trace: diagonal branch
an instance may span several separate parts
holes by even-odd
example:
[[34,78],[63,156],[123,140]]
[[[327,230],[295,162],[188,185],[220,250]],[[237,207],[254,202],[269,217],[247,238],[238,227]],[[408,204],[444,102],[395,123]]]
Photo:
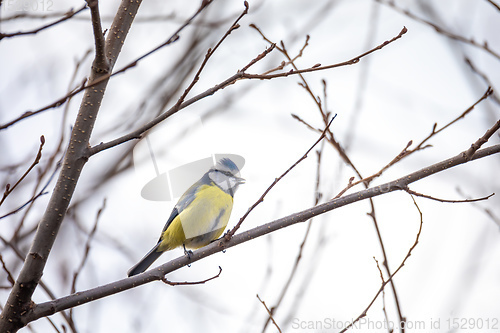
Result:
[[0,41],[4,38],[8,38],[12,37],[36,34],[41,31],[56,25],[71,18],[77,14],[81,12],[87,8],[87,5],[84,5],[84,6],[77,10],[78,11],[71,10],[64,14],[64,17],[61,18],[53,22],[41,27],[28,31],[20,31],[13,33],[0,33]]
[[496,8],[496,9],[500,11],[500,6],[493,1],[491,0],[485,0],[488,2]]
[[381,286],[371,301],[368,305],[359,316],[343,329],[339,333],[345,332],[352,327],[362,318],[366,316],[368,311],[374,303],[380,294],[380,293],[384,292],[386,285],[392,281],[394,277],[403,267],[417,245],[421,234],[423,223],[423,215],[418,205],[413,197],[411,197],[419,213],[420,219],[420,224],[419,229],[417,233],[415,241],[407,253],[407,254],[398,267],[389,277],[386,281],[385,281],[378,265],[378,261],[374,258],[377,263],[377,268],[378,266],[381,276],[382,282]]
[[[396,37],[384,42],[370,50],[363,53],[347,61],[326,66],[318,66],[314,65],[308,68],[299,70],[293,70],[286,72],[274,74],[251,74],[241,71],[239,71],[225,80],[209,89],[185,101],[179,106],[174,106],[164,113],[136,130],[114,140],[94,146],[89,149],[89,156],[93,155],[102,151],[116,146],[134,139],[140,139],[145,132],[174,114],[179,111],[204,98],[212,95],[239,80],[246,79],[265,80],[269,80],[282,77],[287,77],[291,75],[298,75],[304,73],[312,72],[356,64],[364,57],[380,49],[401,38],[408,30],[404,27]],[[256,61],[260,60],[276,47],[273,45],[249,63],[253,65]],[[248,68],[248,65],[243,68]]]
[[[167,274],[187,265],[234,246],[307,220],[335,209],[363,200],[396,191],[403,190],[410,184],[435,174],[462,164],[471,163],[461,153],[453,157],[434,164],[390,182],[347,195],[259,226],[235,235],[229,240],[222,238],[198,250],[194,251],[190,257],[182,256],[155,268],[133,277],[120,280],[111,283],[63,297],[56,300],[38,304],[33,310],[28,313],[26,320],[33,321],[45,316],[49,315],[99,299],[131,289],[141,285],[155,281],[160,281]],[[493,146],[479,150],[472,156],[472,160],[480,159],[491,155],[500,153],[500,143]]]
[[43,135],[40,138],[40,145],[36,156],[33,162],[27,170],[13,186],[9,186],[11,185],[7,183],[5,191],[1,200],[0,201],[0,206],[1,206],[7,197],[25,178],[31,171],[39,162],[42,156],[42,150],[45,143],[45,139]]
[[486,41],[482,44],[478,42],[471,38],[469,39],[457,34],[447,30],[432,22],[416,15],[408,10],[402,8],[396,5],[394,1],[388,0],[375,0],[375,1],[390,7],[396,11],[418,22],[429,26],[435,30],[438,33],[451,39],[467,44],[471,45],[475,47],[483,50],[499,60],[500,60],[500,53],[497,52],[491,49]]
[[[204,0],[196,12],[163,43],[139,57],[115,72],[111,73],[111,70],[116,60],[115,52],[110,52],[108,55],[110,63],[110,68],[106,75],[103,75],[90,82],[79,87],[52,103],[34,111],[27,111],[15,119],[0,125],[0,130],[5,129],[13,125],[22,120],[30,117],[53,108],[59,107],[74,96],[87,89],[95,86],[109,80],[109,78],[122,73],[131,68],[136,66],[138,62],[149,56],[164,47],[173,43],[179,39],[179,33],[195,19],[198,14],[210,4],[214,0]],[[112,50],[121,50],[121,46],[116,43],[123,43],[124,40],[119,40],[127,35],[121,31],[113,30],[113,25],[108,35],[108,41],[109,39],[109,34],[115,33],[117,38],[115,42],[107,49]],[[122,17],[117,17],[117,23],[126,24],[131,24],[133,19],[135,18],[135,13],[131,12],[125,12]],[[96,32],[94,28],[94,33]]]
[[465,153],[464,151],[464,156],[469,159],[470,159],[477,150],[485,143],[486,143],[493,134],[500,129],[500,118],[491,128],[487,130],[485,134],[474,143],[471,146]]
[[228,241],[240,227],[243,222],[251,212],[257,206],[264,201],[265,196],[269,193],[274,186],[294,168],[302,161],[307,158],[309,153],[318,143],[322,141],[326,134],[330,126],[336,116],[336,114],[329,122],[325,128],[321,135],[313,145],[308,149],[304,155],[303,155],[289,168],[280,176],[274,180],[274,181],[264,192],[261,196],[247,211],[240,219],[234,228],[227,232],[224,238]]
[[481,201],[487,200],[491,197],[495,195],[495,193],[490,194],[490,195],[478,198],[460,200],[456,200],[444,199],[439,198],[428,195],[414,191],[408,187],[404,190],[408,193],[412,195],[421,197],[441,202],[450,203],[467,203]]

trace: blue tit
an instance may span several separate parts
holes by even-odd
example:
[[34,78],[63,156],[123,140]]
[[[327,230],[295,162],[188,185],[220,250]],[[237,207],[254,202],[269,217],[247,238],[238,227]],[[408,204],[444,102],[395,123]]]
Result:
[[216,165],[207,172],[183,194],[175,206],[163,229],[157,244],[134,266],[128,272],[128,277],[144,272],[164,252],[183,246],[186,252],[186,248],[195,249],[200,248],[219,238],[225,229],[229,220],[233,204],[233,196],[239,185],[245,183],[244,179],[239,177],[239,169],[232,160],[223,157]]

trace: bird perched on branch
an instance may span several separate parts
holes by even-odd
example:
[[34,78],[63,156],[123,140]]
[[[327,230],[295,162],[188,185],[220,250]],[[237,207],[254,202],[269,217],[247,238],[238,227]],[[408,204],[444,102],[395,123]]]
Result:
[[230,216],[233,204],[233,196],[239,185],[245,183],[244,179],[239,177],[239,170],[235,163],[228,158],[223,158],[217,164],[207,172],[183,194],[175,206],[162,232],[158,242],[139,262],[128,271],[129,277],[143,272],[166,251],[182,246],[187,254],[186,248],[193,249],[200,248],[219,238],[226,227]]

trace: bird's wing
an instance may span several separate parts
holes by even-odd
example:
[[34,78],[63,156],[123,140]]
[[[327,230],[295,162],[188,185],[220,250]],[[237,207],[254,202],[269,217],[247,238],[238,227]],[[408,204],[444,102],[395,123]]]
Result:
[[[181,197],[175,206],[162,231],[161,235],[165,232],[172,222],[179,214],[179,212],[182,212],[185,208],[191,204],[196,197],[196,193],[201,184],[200,183],[201,180],[191,186]],[[161,242],[163,236],[160,236],[159,242]]]

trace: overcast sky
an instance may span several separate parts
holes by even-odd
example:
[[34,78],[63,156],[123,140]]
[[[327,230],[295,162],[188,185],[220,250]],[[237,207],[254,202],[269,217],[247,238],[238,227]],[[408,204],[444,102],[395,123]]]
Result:
[[[397,6],[470,42],[463,42],[438,33],[432,27],[377,1],[249,1],[250,11],[212,57],[189,98],[216,85],[245,66],[270,45],[249,24],[254,23],[273,43],[283,41],[292,58],[298,54],[309,34],[308,45],[295,63],[300,69],[319,64],[324,66],[349,60],[397,36],[405,26],[409,31],[400,39],[350,65],[304,75],[314,95],[319,97],[327,111],[338,114],[330,129],[364,178],[383,168],[413,139],[413,148],[431,133],[434,123],[440,128],[459,116],[485,93],[489,84],[478,73],[483,73],[494,87],[500,86],[500,11],[487,0],[396,1]],[[260,332],[268,315],[256,294],[270,306],[275,304],[295,262],[307,225],[303,223],[227,250],[166,276],[173,281],[200,281],[222,272],[221,277],[202,285],[172,287],[156,282],[73,309],[78,332],[147,332],[151,331],[194,332]],[[271,183],[301,157],[320,135],[292,117],[293,113],[315,128],[325,127],[314,100],[301,85],[299,76],[268,80],[242,80],[194,104],[162,123],[151,136],[160,174],[215,154],[236,154],[245,160],[240,174],[248,181],[237,191],[229,227],[233,226]],[[486,211],[500,217],[498,195],[476,204],[444,203],[416,197],[424,221],[418,245],[394,279],[403,315],[422,332],[450,331],[455,322],[467,322],[464,332],[495,323],[499,329],[500,228]],[[72,202],[78,204],[63,226],[43,276],[58,297],[68,295],[73,272],[79,265],[88,235],[105,197],[106,202],[87,263],[79,277],[76,290],[88,289],[126,277],[126,271],[154,245],[177,199],[153,202],[140,196],[144,184],[155,177],[154,164],[135,165],[104,183],[103,176],[115,166],[138,161],[132,143],[97,154],[86,165]],[[382,266],[383,258],[367,200],[331,212],[314,219],[297,273],[274,319],[287,331],[336,332],[362,313],[382,284],[374,256]],[[175,43],[140,61],[137,66],[111,78],[90,143],[106,142],[131,131],[173,105],[195,74],[179,79],[191,64],[197,69],[209,47],[213,47],[244,8],[243,2],[215,0],[197,22],[202,24],[186,28]],[[33,35],[0,40],[0,124],[53,102],[81,83],[91,67],[93,42],[89,10],[68,21]],[[0,132],[2,186],[23,174],[37,150],[41,134],[46,137],[45,159],[56,149],[62,130],[66,143],[79,106],[82,94],[73,97],[66,112],[64,106],[43,112]],[[371,185],[384,183],[463,152],[499,119],[500,111],[496,92],[464,118],[426,142],[432,145],[390,168]],[[196,9],[198,1],[147,1],[142,5],[116,65],[116,71],[165,41]],[[313,206],[317,175],[317,154],[313,152],[271,191],[241,227],[243,231]],[[499,156],[491,156],[438,174],[409,186],[416,191],[444,199],[476,198],[499,192]],[[392,271],[397,268],[415,242],[421,218],[409,194],[397,192],[374,198],[375,212]],[[340,159],[333,147],[327,143],[316,146],[323,151],[319,187],[323,203],[336,195],[356,173]],[[20,13],[45,15],[82,7],[85,2],[40,0],[37,7],[16,8],[14,2],[4,1],[0,10],[2,19]],[[0,22],[1,32],[29,30],[57,19],[52,17],[45,20],[25,18]],[[379,297],[360,324],[376,324],[371,332],[384,332],[383,297]],[[257,75],[278,66],[285,58],[276,50],[247,71]],[[38,223],[51,193],[40,198],[26,218],[26,232]],[[32,187],[26,185],[2,206],[0,216],[30,198]],[[103,28],[108,29],[119,2],[100,2]],[[386,289],[385,306],[389,320],[397,325],[398,319],[392,290]],[[20,218],[19,214],[1,222],[0,235],[9,240]],[[16,276],[22,264],[2,245],[2,256],[9,258]],[[49,323],[44,318],[33,324],[35,331],[50,331]],[[163,255],[157,265],[184,254],[178,249]],[[199,38],[189,55],[193,60],[182,62],[193,38]],[[35,302],[48,301],[46,293],[36,291]],[[51,317],[58,326],[65,325],[61,315]],[[341,324],[333,328],[319,327],[334,321]],[[10,174],[5,167],[22,164]],[[28,251],[30,237],[23,242],[23,251]],[[2,305],[9,291],[1,290]],[[500,141],[496,134],[486,146]],[[0,285],[8,284],[2,270]],[[486,41],[491,52],[480,46]],[[470,59],[476,72],[464,61]],[[82,61],[73,79],[76,63]],[[34,182],[36,174],[25,181]],[[46,189],[52,192],[54,181]],[[359,185],[350,192],[364,189]]]

